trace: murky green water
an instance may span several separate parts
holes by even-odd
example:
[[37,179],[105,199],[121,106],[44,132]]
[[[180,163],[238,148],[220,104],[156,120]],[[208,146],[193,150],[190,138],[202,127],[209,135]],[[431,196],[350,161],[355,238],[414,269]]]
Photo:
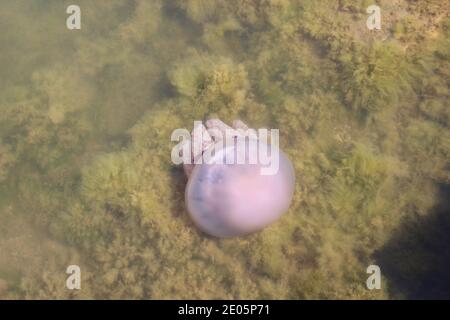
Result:
[[[367,1],[310,1],[306,0],[264,1],[175,0],[159,1],[118,0],[76,1],[81,10],[81,30],[68,30],[66,8],[75,1],[38,0],[0,1],[0,298],[52,298],[201,299],[222,298],[313,299],[450,298],[450,281],[447,272],[450,265],[448,200],[450,137],[449,124],[450,34],[449,5],[444,1],[380,1],[382,30],[367,30]],[[192,128],[194,120],[202,120],[215,116],[227,122],[240,118],[252,127],[279,128],[281,146],[293,162],[297,179],[292,207],[278,222],[260,232],[242,238],[216,239],[199,232],[187,216],[184,201],[185,176],[181,167],[172,164],[170,135],[175,128]],[[373,264],[381,266],[382,283],[381,290],[368,290],[366,268]],[[81,270],[81,290],[69,290],[66,286],[68,265],[78,265]]]

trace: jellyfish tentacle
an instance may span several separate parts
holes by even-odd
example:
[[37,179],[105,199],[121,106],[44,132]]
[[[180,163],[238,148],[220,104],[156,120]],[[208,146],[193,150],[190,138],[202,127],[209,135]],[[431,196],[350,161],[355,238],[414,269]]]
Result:
[[237,119],[233,121],[232,126],[238,133],[240,135],[245,136],[243,137],[257,138],[257,132],[255,129],[251,128],[250,128],[242,121],[238,119]]
[[219,136],[223,141],[230,133],[232,137],[237,137],[238,133],[234,128],[229,126],[219,119],[210,119],[205,122],[206,126],[210,132],[215,136],[213,137]]
[[184,142],[183,140],[180,150],[180,155],[182,158],[184,154],[183,149],[184,151],[187,147],[190,152],[190,161],[189,163],[183,162],[183,166],[184,172],[187,178],[189,178],[194,168],[193,154],[192,149],[192,145],[191,140],[185,140]]
[[232,127],[236,129],[241,129],[245,131],[249,130],[249,127],[242,121],[238,119],[237,119],[232,122]]
[[206,128],[201,122],[200,124],[196,125],[192,131],[191,135],[192,139],[192,152],[194,163],[195,163],[198,158],[202,155],[204,151],[212,145],[214,144],[214,140],[213,139]]
[[195,125],[191,133],[191,140],[186,143],[190,143],[191,153],[191,164],[185,164],[183,165],[185,173],[188,179],[194,168],[196,163],[199,163],[200,159],[202,156],[205,150],[212,146],[215,142],[206,128],[203,124],[204,123],[200,123]]

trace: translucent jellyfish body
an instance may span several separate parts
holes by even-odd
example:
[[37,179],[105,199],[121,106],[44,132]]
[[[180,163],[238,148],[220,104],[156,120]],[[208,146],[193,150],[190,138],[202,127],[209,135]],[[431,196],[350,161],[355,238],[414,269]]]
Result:
[[[257,151],[248,147],[243,150],[237,144],[217,150],[207,164],[197,164],[190,173],[185,195],[188,212],[196,225],[207,234],[217,237],[229,237],[240,236],[255,232],[262,229],[275,221],[288,210],[294,193],[295,175],[291,162],[283,152],[277,149],[278,157],[273,152],[269,158],[271,162],[277,160],[277,171],[272,174],[262,174],[262,167],[268,167],[267,162],[263,164],[259,159],[256,163],[248,161],[248,153]],[[236,163],[228,164],[224,163],[225,157],[229,156],[235,159],[239,152],[245,154],[246,164]]]

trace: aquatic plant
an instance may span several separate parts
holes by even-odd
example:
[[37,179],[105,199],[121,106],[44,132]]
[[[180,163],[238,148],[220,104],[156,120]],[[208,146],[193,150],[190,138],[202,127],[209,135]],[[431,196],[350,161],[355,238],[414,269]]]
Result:
[[[10,44],[2,49],[0,65],[0,298],[210,298],[369,299],[398,297],[399,286],[388,275],[381,290],[368,291],[365,286],[367,265],[376,263],[391,265],[397,259],[388,246],[401,230],[404,219],[423,228],[402,242],[416,244],[419,239],[432,239],[436,225],[419,223],[432,215],[442,196],[438,186],[449,184],[449,113],[448,108],[450,64],[448,4],[440,0],[378,2],[394,10],[380,33],[364,30],[366,1],[334,1],[290,0],[262,1],[78,1],[84,11],[82,31],[69,32],[60,26],[64,4],[54,0],[32,5],[21,0],[0,3],[1,42]],[[213,239],[198,231],[187,216],[184,198],[186,179],[183,170],[170,162],[171,132],[176,128],[192,128],[192,122],[211,116],[219,117],[228,122],[238,117],[253,127],[280,128],[280,144],[292,161],[297,179],[291,208],[277,223],[251,236],[233,239]],[[78,263],[83,271],[83,289],[78,292],[63,291],[67,264]],[[429,257],[438,264],[437,253],[410,252],[407,260],[420,264]],[[11,248],[19,249],[20,263],[8,259]],[[398,267],[407,279],[410,261]],[[29,238],[16,237],[20,225]],[[37,242],[46,244],[33,256]],[[24,33],[23,25],[35,26]]]
[[384,107],[398,104],[403,94],[412,94],[414,85],[413,79],[414,65],[408,63],[405,57],[396,45],[387,43],[375,43],[369,47],[355,48],[353,54],[340,56],[340,60],[342,73],[342,80],[341,84],[345,102],[349,104],[352,109],[362,112],[365,114],[379,110]]

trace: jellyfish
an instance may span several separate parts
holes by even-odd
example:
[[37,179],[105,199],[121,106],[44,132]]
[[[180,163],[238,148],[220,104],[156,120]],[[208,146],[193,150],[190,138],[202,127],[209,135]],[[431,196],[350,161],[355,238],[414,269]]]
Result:
[[[195,143],[197,143],[197,151],[192,153],[191,157],[192,163],[184,163],[184,170],[188,179],[185,192],[185,198],[187,210],[195,225],[206,234],[216,237],[223,238],[242,236],[256,232],[275,222],[289,209],[294,194],[295,176],[293,167],[287,156],[279,148],[258,139],[256,131],[247,127],[241,120],[235,120],[231,128],[219,119],[211,119],[194,128],[189,146],[193,152]],[[272,166],[276,161],[276,170],[264,173],[263,169]],[[262,162],[259,151],[264,147],[266,158]],[[209,155],[206,159],[205,154]]]

